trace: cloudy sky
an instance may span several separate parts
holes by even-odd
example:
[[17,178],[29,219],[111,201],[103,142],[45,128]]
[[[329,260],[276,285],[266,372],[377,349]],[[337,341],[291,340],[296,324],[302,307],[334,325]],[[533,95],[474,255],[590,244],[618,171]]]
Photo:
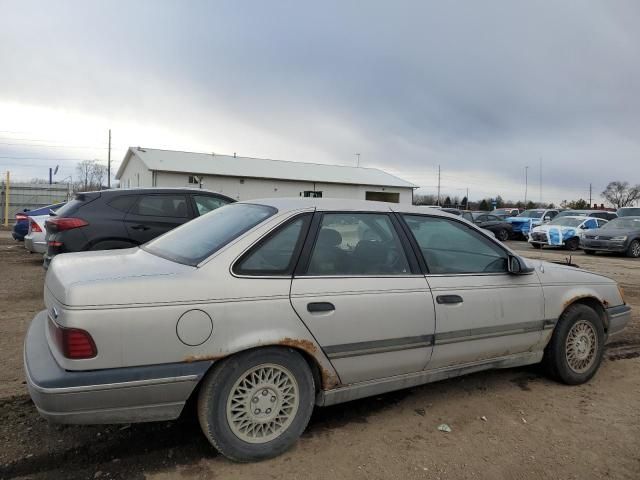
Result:
[[640,8],[638,1],[421,1],[354,2],[250,1],[50,1],[0,0],[0,172],[10,170],[15,178],[47,177],[48,167],[60,164],[58,180],[72,174],[76,159],[97,159],[106,162],[107,129],[113,129],[113,157],[117,167],[129,145],[339,164],[354,164],[359,152],[362,165],[381,168],[422,186],[420,193],[435,193],[438,165],[442,166],[442,192],[462,196],[469,187],[471,199],[498,195],[514,199],[523,199],[525,167],[529,167],[529,199],[540,198],[540,162],[542,166],[542,199],[549,202],[588,196],[589,184],[599,193],[609,180],[620,179],[640,184]]

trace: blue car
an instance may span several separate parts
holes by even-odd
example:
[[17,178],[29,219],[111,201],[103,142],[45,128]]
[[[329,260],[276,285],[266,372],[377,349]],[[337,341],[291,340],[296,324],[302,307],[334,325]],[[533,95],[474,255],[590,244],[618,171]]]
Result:
[[12,235],[15,240],[19,241],[23,241],[28,232],[29,224],[28,216],[44,215],[48,214],[51,210],[55,211],[65,204],[66,202],[46,206],[32,210],[25,209],[24,211],[16,214],[16,221],[12,230]]
[[556,216],[558,215],[559,211],[554,209],[529,209],[531,210],[526,210],[514,217],[510,217],[506,219],[512,226],[512,235],[516,238],[522,238],[527,239],[529,235],[530,229],[552,220]]

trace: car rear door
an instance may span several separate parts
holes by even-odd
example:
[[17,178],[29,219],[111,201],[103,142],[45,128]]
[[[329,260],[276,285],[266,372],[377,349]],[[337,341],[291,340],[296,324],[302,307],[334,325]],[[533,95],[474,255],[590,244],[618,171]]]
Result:
[[435,319],[433,298],[397,219],[388,212],[326,212],[316,214],[291,286],[291,302],[296,312],[312,333],[332,363],[343,383],[350,383],[420,371],[424,369],[431,356]]
[[163,194],[146,193],[140,196],[125,217],[124,222],[130,239],[139,244],[144,243],[186,222],[194,216],[186,194]]
[[403,218],[415,242],[415,248],[422,253],[428,271],[426,278],[435,300],[436,318],[435,343],[429,369],[476,362],[526,352],[541,342],[543,329],[551,327],[544,321],[544,298],[540,282],[536,274],[524,275],[513,275],[507,272],[508,253],[503,248],[468,225],[449,218],[403,214]]

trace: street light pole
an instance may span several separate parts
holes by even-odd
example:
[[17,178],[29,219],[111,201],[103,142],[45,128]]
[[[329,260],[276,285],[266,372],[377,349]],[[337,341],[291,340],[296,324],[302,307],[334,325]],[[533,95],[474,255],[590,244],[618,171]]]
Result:
[[525,207],[526,209],[527,202],[528,184],[528,170],[529,166],[525,166],[525,190],[524,201]]

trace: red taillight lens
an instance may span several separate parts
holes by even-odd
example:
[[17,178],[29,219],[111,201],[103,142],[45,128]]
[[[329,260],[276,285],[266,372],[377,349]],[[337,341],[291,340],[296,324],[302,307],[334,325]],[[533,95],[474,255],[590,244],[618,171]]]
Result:
[[46,227],[50,230],[56,232],[68,230],[83,227],[89,225],[85,220],[78,218],[54,218],[46,221]]
[[81,329],[62,327],[50,319],[54,330],[55,338],[59,348],[65,357],[71,359],[88,359],[97,356],[97,350],[94,342],[90,334],[86,331]]
[[20,213],[19,213],[15,215],[16,221],[22,221],[27,220],[28,216],[24,214]]
[[32,219],[30,221],[30,228],[31,232],[41,233],[42,231],[41,227]]

